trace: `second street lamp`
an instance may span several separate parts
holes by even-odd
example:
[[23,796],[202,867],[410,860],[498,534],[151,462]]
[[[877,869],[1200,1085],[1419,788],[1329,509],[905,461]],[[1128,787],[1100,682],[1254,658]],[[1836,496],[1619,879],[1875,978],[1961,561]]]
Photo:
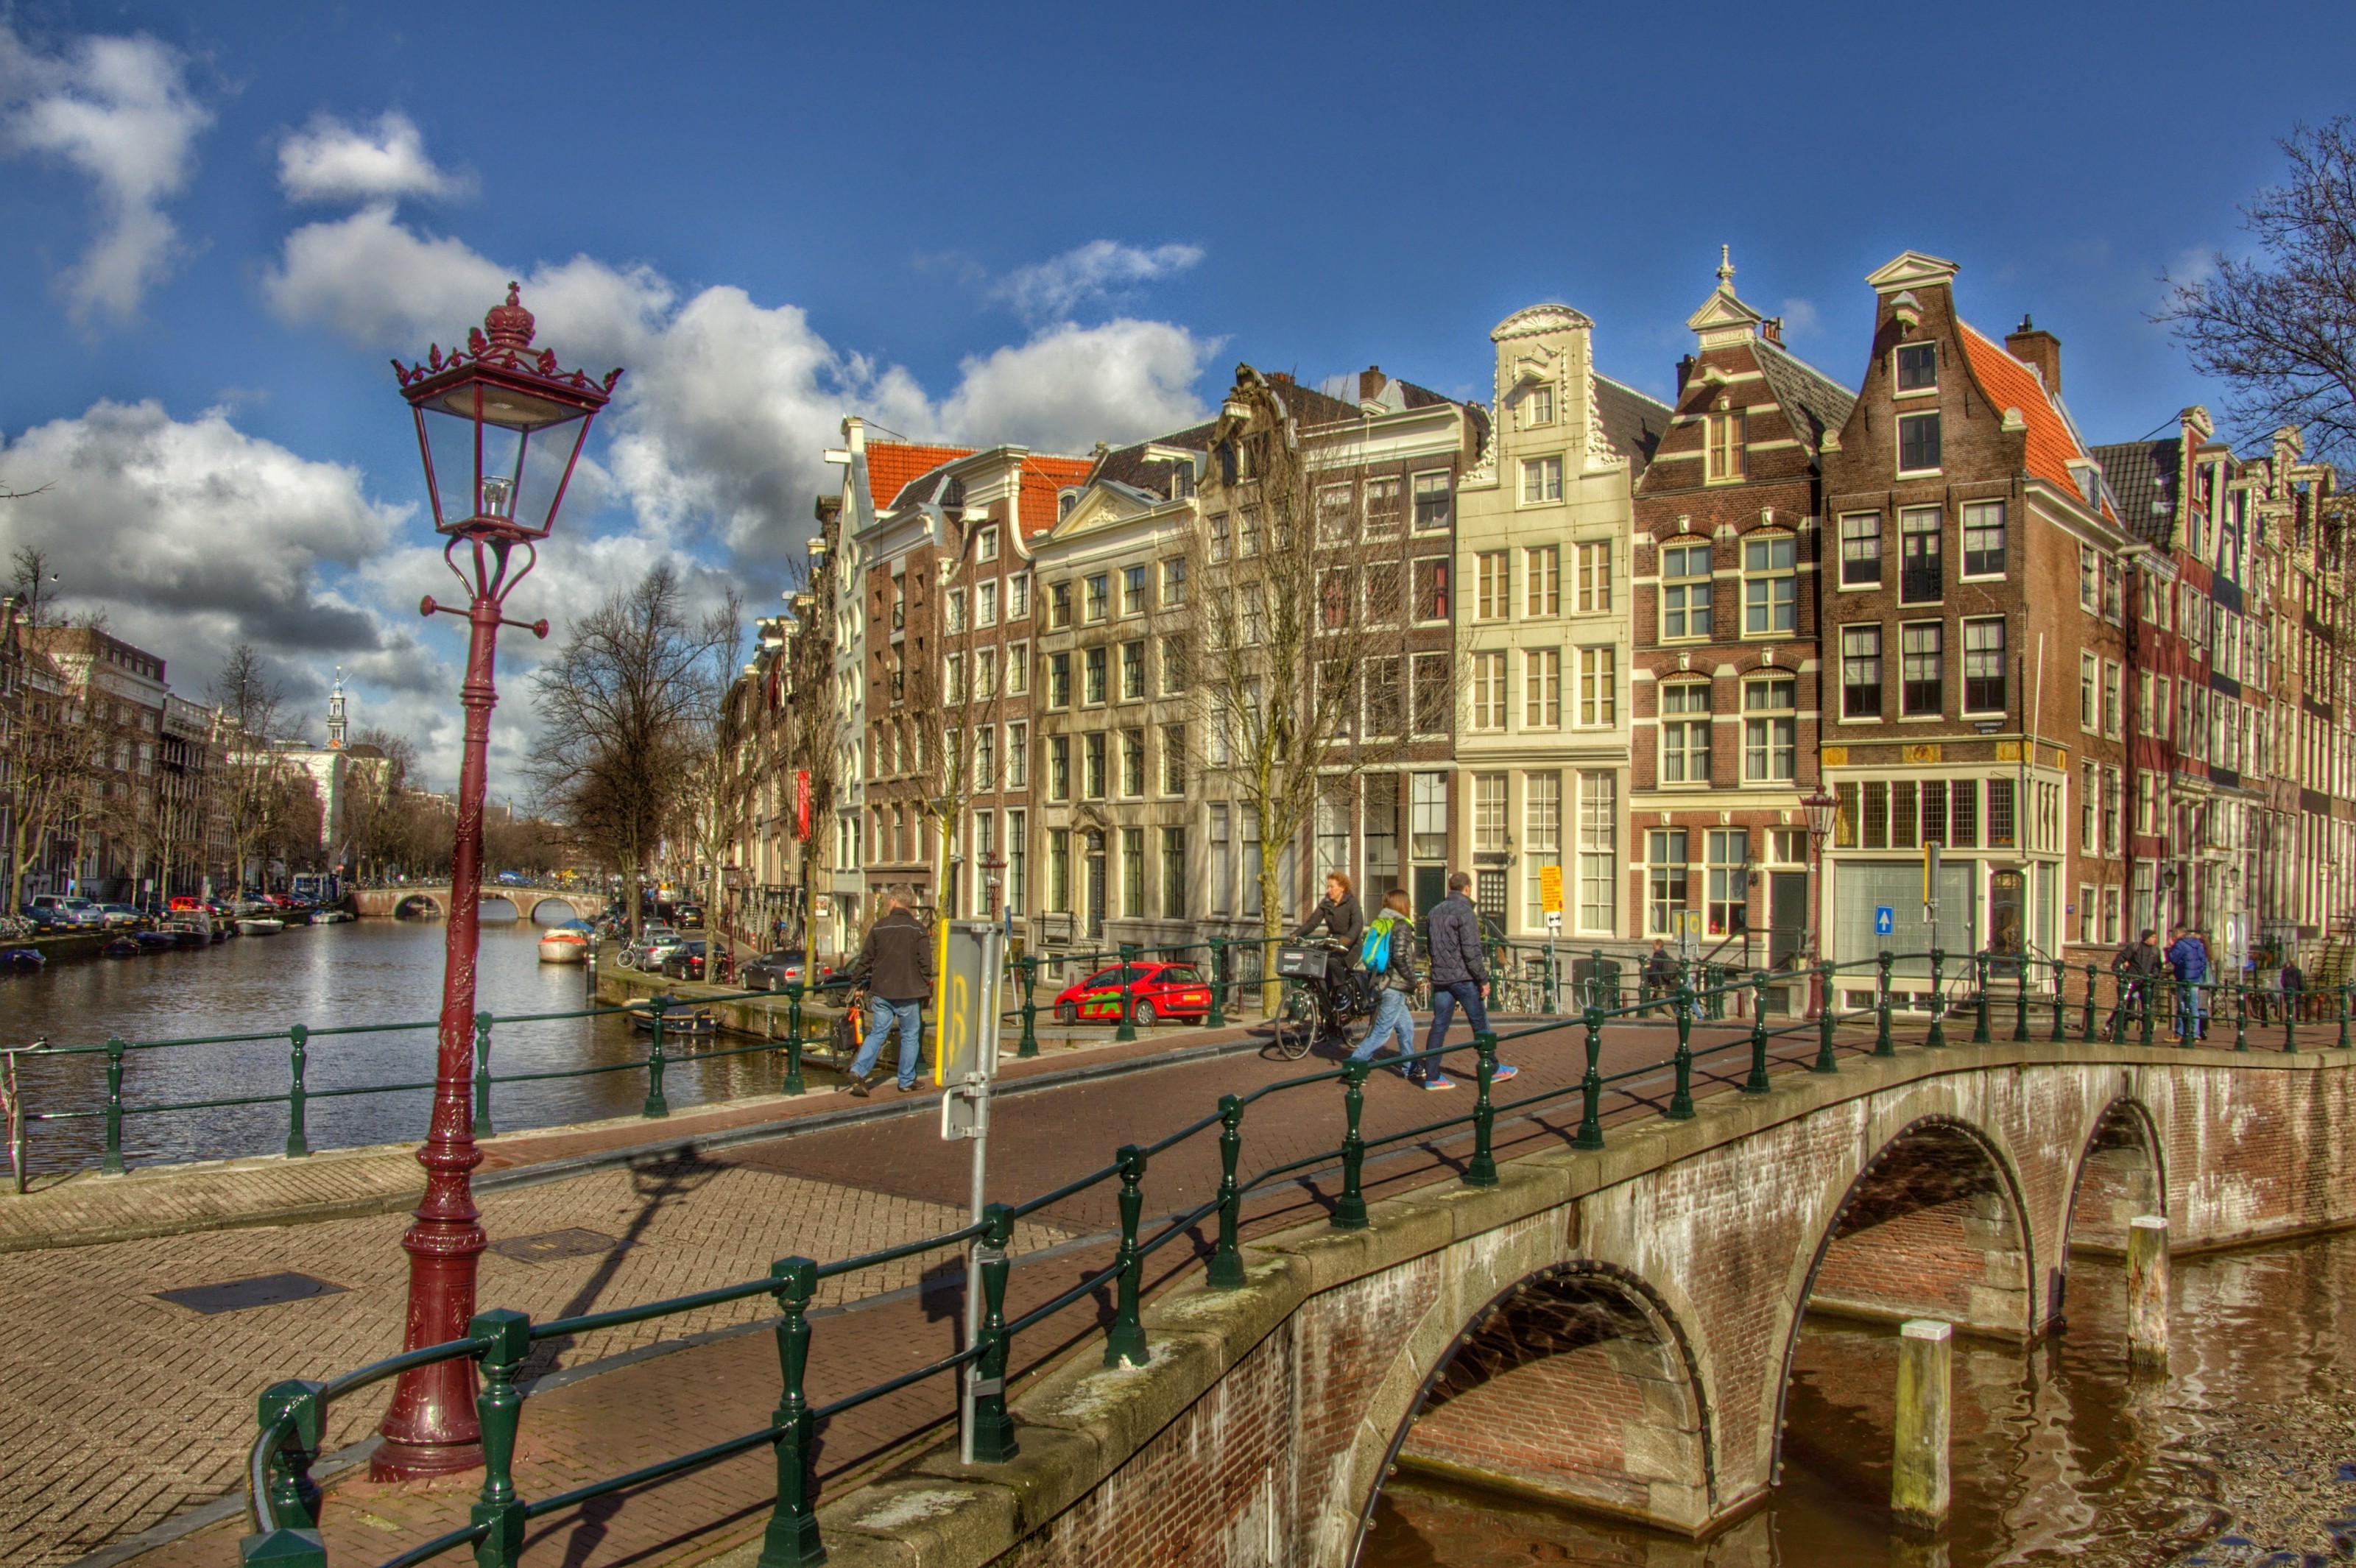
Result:
[[1821,907],[1826,888],[1824,852],[1836,827],[1839,806],[1838,796],[1820,781],[1815,790],[1801,799],[1811,848],[1811,875],[1815,879],[1809,891],[1808,911],[1807,957],[1811,971],[1812,1016],[1816,1016],[1832,999],[1824,993],[1819,941]]
[[[437,531],[445,537],[444,560],[466,592],[464,610],[425,598],[421,613],[463,614],[470,626],[463,698],[465,725],[434,1102],[428,1135],[417,1156],[428,1173],[425,1194],[402,1241],[411,1261],[404,1350],[461,1339],[474,1312],[478,1259],[487,1243],[471,1195],[470,1172],[480,1161],[472,1123],[473,1039],[488,716],[496,701],[494,658],[498,627],[518,625],[544,637],[548,624],[504,619],[505,597],[536,563],[536,543],[550,534],[593,418],[607,403],[620,369],[599,380],[560,369],[553,350],[531,348],[535,323],[510,283],[506,303],[492,309],[461,351],[433,347],[424,365],[394,367],[414,415]],[[377,1479],[408,1479],[470,1467],[481,1462],[473,1361],[461,1358],[403,1372],[384,1419],[371,1472]]]

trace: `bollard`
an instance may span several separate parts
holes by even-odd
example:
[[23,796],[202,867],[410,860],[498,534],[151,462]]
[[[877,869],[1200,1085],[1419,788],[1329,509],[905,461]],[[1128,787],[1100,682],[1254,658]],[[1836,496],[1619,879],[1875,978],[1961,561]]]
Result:
[[970,1438],[970,1463],[1004,1463],[1017,1456],[1019,1447],[1004,1393],[1009,1349],[1004,1307],[1013,1220],[1012,1210],[1003,1203],[991,1203],[985,1210],[985,1233],[975,1252],[984,1299],[984,1309],[969,1389],[973,1397],[973,1429]]
[[1493,1148],[1494,1113],[1492,1092],[1496,1061],[1496,1037],[1493,1031],[1481,1031],[1474,1036],[1477,1057],[1477,1093],[1473,1113],[1474,1151],[1462,1178],[1463,1184],[1475,1187],[1494,1187],[1499,1181]]
[[2016,1016],[2012,1041],[2026,1042],[2031,1039],[2029,1024],[2029,996],[2030,985],[2028,956],[2024,954],[2016,960]]
[[758,1568],[804,1568],[826,1561],[814,1504],[812,1476],[814,1417],[805,1396],[804,1381],[810,1334],[806,1314],[816,1287],[817,1263],[796,1255],[772,1264],[772,1290],[782,1313],[775,1332],[781,1370],[782,1399],[775,1413],[776,1503],[758,1561]]
[[782,1092],[788,1096],[801,1096],[808,1092],[803,1069],[803,1054],[805,1028],[802,1012],[803,983],[798,979],[787,981],[789,1028],[787,1044],[787,1068]]
[[287,1158],[307,1157],[310,1154],[305,1127],[307,1044],[307,1026],[296,1025],[290,1028],[290,1059],[289,1125],[284,1152]]
[[[1216,1029],[1225,1028],[1225,994],[1226,980],[1226,943],[1224,937],[1214,933],[1209,940],[1211,954],[1211,1004],[1206,1021],[1207,1027]],[[1026,1017],[1026,1040],[1028,1037],[1028,1024]]]
[[1949,1453],[1952,1325],[1943,1321],[1913,1318],[1901,1325],[1897,1380],[1891,1509],[1901,1524],[1934,1531],[1944,1524],[1950,1507]]
[[2091,1041],[2097,1038],[2097,998],[2098,971],[2096,965],[2090,962],[2085,965],[2085,981],[2084,1006],[2082,1027],[2082,1039]]
[[[1018,1059],[1035,1058],[1040,1050],[1035,1031],[1036,1005],[1035,1001],[1036,957],[1026,954],[1020,961],[1023,996],[1022,1032],[1016,1054]],[[1216,994],[1215,990],[1213,1004],[1215,1021],[1217,1009]]]
[[1239,1156],[1242,1103],[1232,1093],[1222,1096],[1220,1147],[1222,1172],[1219,1192],[1219,1237],[1208,1268],[1207,1282],[1214,1289],[1238,1289],[1245,1282],[1239,1250],[1240,1196],[1237,1174]]
[[1930,955],[1931,976],[1931,1019],[1924,1044],[1929,1049],[1944,1049],[1947,1045],[1944,1026],[1946,1006],[1944,989],[1944,965],[1945,955],[1943,950],[1934,948]]
[[1990,972],[1987,954],[1980,953],[1974,955],[1977,982],[1976,1024],[1972,1043],[1988,1043],[1991,1040],[1990,1025],[1989,986]]
[[2127,1274],[2130,1364],[2140,1367],[2165,1368],[2168,1359],[2169,1274],[2167,1219],[2161,1216],[2137,1216],[2129,1221],[2126,1268]]
[[1834,1053],[1834,1040],[1837,1015],[1833,1001],[1834,967],[1826,963],[1817,969],[1820,991],[1824,1000],[1818,1010],[1819,1051],[1809,1071],[1819,1073],[1834,1073],[1838,1071]]
[[2066,1042],[2066,965],[2059,961],[2052,964],[2054,990],[2053,998],[2054,1016],[2051,1040],[2056,1043]]
[[669,1111],[663,1083],[665,1064],[664,1034],[666,1011],[670,998],[659,995],[651,998],[652,1023],[651,1029],[652,1043],[648,1061],[648,1088],[642,1108],[642,1118],[668,1117]]
[[523,1397],[515,1386],[516,1375],[531,1345],[530,1317],[509,1309],[494,1309],[476,1315],[467,1324],[467,1337],[477,1342],[484,1382],[477,1399],[485,1474],[478,1499],[471,1509],[470,1522],[488,1530],[475,1549],[477,1568],[515,1568],[524,1543],[528,1515],[513,1484],[512,1465]]
[[1767,971],[1756,971],[1752,980],[1751,1009],[1753,1023],[1751,1040],[1751,1058],[1750,1072],[1740,1091],[1745,1093],[1762,1094],[1769,1092],[1768,1063],[1768,1034],[1764,1018],[1764,1009],[1770,977]]
[[1690,1040],[1695,999],[1691,987],[1681,980],[1676,1000],[1677,1043],[1675,1060],[1675,1083],[1669,1107],[1663,1113],[1666,1119],[1691,1119],[1696,1115],[1692,1093],[1692,1054]]
[[1581,1082],[1582,1118],[1572,1141],[1572,1147],[1583,1149],[1601,1149],[1605,1142],[1600,1121],[1600,1099],[1601,1089],[1600,1068],[1601,1036],[1602,1015],[1601,1008],[1590,1006],[1584,1010],[1586,1067]]
[[1344,1062],[1345,1135],[1343,1145],[1344,1188],[1330,1222],[1333,1229],[1358,1230],[1366,1228],[1369,1222],[1361,1180],[1364,1153],[1361,1127],[1365,1083],[1371,1061],[1353,1059]]
[[1140,1317],[1142,1258],[1138,1234],[1142,1201],[1141,1186],[1148,1157],[1139,1147],[1127,1144],[1117,1153],[1121,1184],[1119,1200],[1121,1233],[1117,1261],[1116,1312],[1108,1335],[1103,1364],[1108,1368],[1145,1365],[1150,1358]]
[[104,1108],[104,1146],[101,1167],[102,1174],[121,1175],[126,1171],[122,1152],[122,1093],[123,1066],[125,1046],[121,1038],[110,1036],[106,1043],[106,1099]]
[[476,1045],[475,1130],[477,1136],[490,1136],[493,1132],[490,1094],[492,1077],[490,1061],[493,1017],[487,1011],[477,1015],[475,1021]]
[[1117,1041],[1133,1041],[1137,1037],[1134,1025],[1132,987],[1133,964],[1136,949],[1134,944],[1126,943],[1119,945],[1121,970],[1119,1021],[1114,1037]]
[[1893,955],[1886,949],[1879,954],[1879,971],[1876,1009],[1877,1029],[1874,1057],[1892,1057],[1896,1054],[1891,1031],[1890,982]]

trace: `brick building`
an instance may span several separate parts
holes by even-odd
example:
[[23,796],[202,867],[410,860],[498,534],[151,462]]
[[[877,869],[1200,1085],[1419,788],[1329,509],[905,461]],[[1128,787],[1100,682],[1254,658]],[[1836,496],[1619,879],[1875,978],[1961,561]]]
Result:
[[1637,483],[1633,516],[1630,901],[1642,935],[1676,939],[1697,930],[1699,954],[1714,961],[1782,969],[1804,960],[1812,930],[1807,830],[1800,798],[1817,789],[1820,699],[1820,461],[1827,435],[1845,426],[1855,395],[1782,347],[1781,325],[1740,300],[1723,253],[1716,289],[1687,322],[1697,345],[1679,365],[1676,419]]

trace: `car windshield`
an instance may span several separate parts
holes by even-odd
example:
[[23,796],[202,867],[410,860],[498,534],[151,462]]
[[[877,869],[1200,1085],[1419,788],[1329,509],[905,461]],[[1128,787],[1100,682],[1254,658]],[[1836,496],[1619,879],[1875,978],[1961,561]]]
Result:
[[766,955],[760,962],[775,965],[799,964],[804,956],[800,950],[777,950]]
[[1188,986],[1197,986],[1203,984],[1203,978],[1199,972],[1190,966],[1174,965],[1163,968],[1156,978],[1163,984]]

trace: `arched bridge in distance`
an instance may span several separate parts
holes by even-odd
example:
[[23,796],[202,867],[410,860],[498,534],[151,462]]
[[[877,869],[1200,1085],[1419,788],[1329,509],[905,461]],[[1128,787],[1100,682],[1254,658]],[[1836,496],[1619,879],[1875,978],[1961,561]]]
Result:
[[[533,924],[556,924],[574,919],[594,922],[604,913],[609,901],[602,892],[585,889],[546,888],[486,884],[479,892],[485,906],[502,901],[514,909],[519,919]],[[411,883],[356,890],[352,895],[354,912],[364,918],[445,919],[453,904],[452,885],[445,883]]]

